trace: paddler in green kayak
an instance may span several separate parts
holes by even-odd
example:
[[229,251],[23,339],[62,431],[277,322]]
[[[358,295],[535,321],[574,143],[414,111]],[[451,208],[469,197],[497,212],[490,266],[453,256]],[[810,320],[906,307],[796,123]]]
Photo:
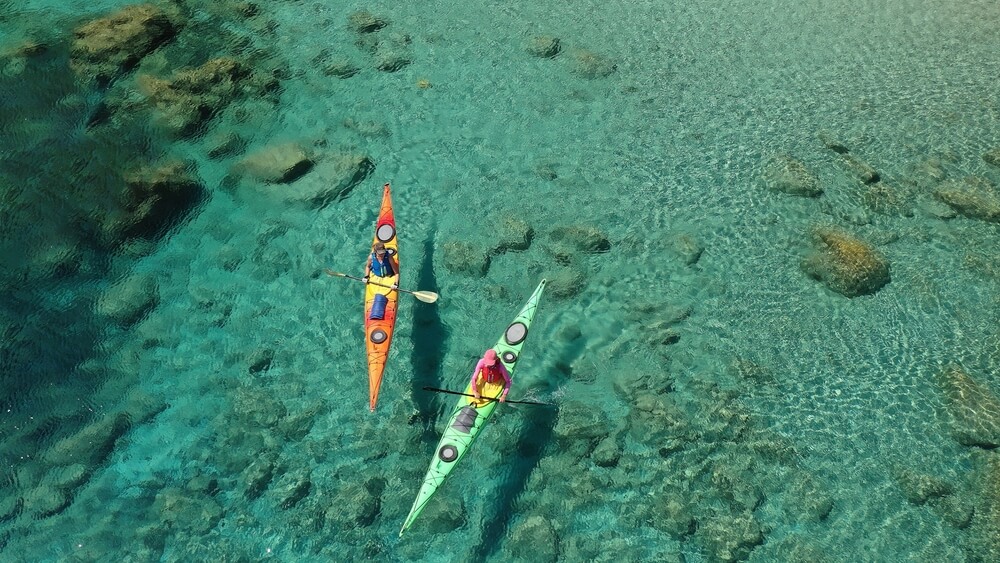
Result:
[[509,372],[502,362],[499,361],[495,350],[491,348],[487,350],[482,358],[478,361],[470,381],[473,392],[476,399],[481,399],[481,389],[484,383],[498,383],[501,378],[504,380],[504,387],[502,393],[499,398],[499,402],[505,402],[512,380]]

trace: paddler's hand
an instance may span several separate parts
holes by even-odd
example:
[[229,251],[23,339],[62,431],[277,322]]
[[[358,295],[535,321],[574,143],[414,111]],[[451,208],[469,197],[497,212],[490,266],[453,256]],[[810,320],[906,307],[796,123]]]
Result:
[[500,397],[499,401],[502,403],[505,402],[507,394],[505,393],[503,393]]
[[366,284],[370,283],[369,282],[369,275],[366,275],[362,277],[362,281]]
[[478,392],[474,392],[474,396],[476,400],[481,400],[481,394]]
[[398,289],[398,283],[393,283],[390,288],[391,290],[395,290]]

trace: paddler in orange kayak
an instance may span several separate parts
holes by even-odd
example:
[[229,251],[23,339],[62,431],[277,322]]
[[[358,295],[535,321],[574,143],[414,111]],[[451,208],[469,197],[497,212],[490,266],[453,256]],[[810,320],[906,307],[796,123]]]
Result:
[[398,287],[399,271],[399,266],[395,256],[387,252],[385,245],[381,242],[376,242],[373,246],[372,252],[367,259],[363,281],[367,284],[372,274],[378,277],[392,277],[392,284],[391,289],[395,289]]

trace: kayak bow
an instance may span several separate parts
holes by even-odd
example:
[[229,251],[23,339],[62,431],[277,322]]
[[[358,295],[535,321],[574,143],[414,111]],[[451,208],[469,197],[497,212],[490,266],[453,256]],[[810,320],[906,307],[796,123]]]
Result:
[[[388,288],[392,282],[392,278],[372,275],[365,291],[365,328],[369,386],[370,410],[375,410],[396,319],[399,292]],[[384,191],[373,242],[383,242],[388,253],[399,259],[394,216],[390,193],[390,184],[385,183]],[[387,298],[383,318],[379,320],[371,320],[371,310],[379,293]]]
[[[497,399],[503,390],[503,382],[493,383],[484,383],[480,399],[463,396],[457,401],[413,505],[400,531],[400,537],[408,529],[452,470],[462,458],[491,416],[498,403]],[[543,279],[515,319],[506,329],[500,339],[493,348],[510,373],[512,378],[520,356],[520,351],[526,339],[538,303],[546,283]],[[475,395],[470,382],[465,391],[465,395]]]

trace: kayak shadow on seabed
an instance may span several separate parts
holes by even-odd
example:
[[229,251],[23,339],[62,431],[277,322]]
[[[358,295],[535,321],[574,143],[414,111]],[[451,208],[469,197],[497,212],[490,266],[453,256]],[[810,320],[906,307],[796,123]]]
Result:
[[494,508],[492,514],[485,526],[480,540],[469,560],[475,561],[487,560],[501,545],[513,518],[519,516],[513,513],[517,499],[524,490],[531,473],[538,464],[551,438],[556,420],[557,408],[518,407],[519,413],[508,414],[524,417],[516,442],[517,447],[496,490]]
[[[440,386],[442,365],[441,360],[445,353],[448,332],[440,316],[438,308],[432,305],[417,304],[413,308],[413,326],[412,337],[413,349],[410,363],[414,368],[411,394],[418,410],[417,419],[423,427],[424,437],[437,435],[434,425],[437,419],[434,415],[435,403],[434,394],[422,390],[426,386]],[[425,290],[438,291],[433,269],[433,253],[434,241],[431,237],[423,243],[423,256],[414,286]]]

